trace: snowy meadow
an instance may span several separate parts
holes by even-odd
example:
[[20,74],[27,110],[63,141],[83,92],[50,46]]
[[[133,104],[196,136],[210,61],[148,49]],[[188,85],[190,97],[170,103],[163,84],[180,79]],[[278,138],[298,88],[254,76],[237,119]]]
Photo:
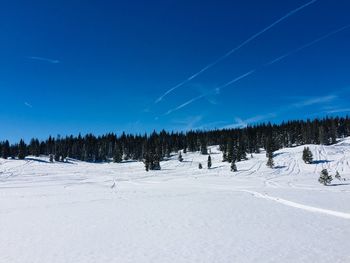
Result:
[[[47,157],[28,157],[24,160],[0,160],[0,262],[36,262],[195,262],[350,262],[350,251],[348,247],[350,237],[350,140],[346,139],[332,146],[309,145],[315,159],[312,164],[305,164],[301,159],[303,146],[282,149],[274,153],[275,168],[266,167],[266,153],[255,154],[247,160],[237,163],[238,172],[230,172],[230,163],[222,163],[222,155],[216,146],[211,146],[212,168],[207,170],[206,164],[207,156],[196,153],[183,154],[183,161],[179,162],[176,153],[170,159],[161,162],[162,170],[146,172],[141,162],[106,163],[88,163],[69,159],[68,163],[50,163]],[[319,172],[326,167],[331,174],[340,173],[341,179],[334,179],[329,187],[318,183]],[[198,163],[203,163],[203,169],[198,169]]]

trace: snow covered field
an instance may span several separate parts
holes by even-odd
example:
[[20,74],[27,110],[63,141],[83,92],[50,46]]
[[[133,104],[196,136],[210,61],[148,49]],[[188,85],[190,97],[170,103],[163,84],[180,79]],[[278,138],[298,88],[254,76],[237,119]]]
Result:
[[[24,161],[0,159],[0,262],[4,263],[107,262],[305,262],[350,262],[350,138],[332,146],[309,145],[314,155],[315,164],[304,164],[301,158],[303,146],[279,150],[275,154],[275,169],[267,169],[265,153],[258,154],[246,161],[237,163],[239,173],[230,172],[229,164],[221,162],[222,156],[215,147],[211,147],[213,164],[212,169],[206,169],[206,157],[196,153],[183,154],[184,162],[180,163],[175,155],[171,160],[161,162],[162,170],[146,172],[141,162],[95,164],[73,161],[66,163],[49,163],[47,158],[28,158]],[[333,180],[333,186],[324,186],[318,183],[319,172],[326,167],[333,176],[337,170],[346,181]],[[203,164],[204,169],[198,170],[198,162]]]

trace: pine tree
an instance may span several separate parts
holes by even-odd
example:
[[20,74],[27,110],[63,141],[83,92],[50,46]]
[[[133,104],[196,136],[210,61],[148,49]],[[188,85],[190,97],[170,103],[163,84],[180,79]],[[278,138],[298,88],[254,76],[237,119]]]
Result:
[[226,162],[227,161],[231,163],[233,159],[234,161],[235,159],[234,153],[234,149],[233,140],[231,138],[229,138],[227,146]]
[[49,157],[49,161],[52,163],[54,159],[54,158],[53,154],[50,154]]
[[272,168],[274,167],[273,152],[272,153],[271,151],[267,153],[268,157],[268,160],[266,164],[268,167]]
[[181,162],[183,161],[183,158],[181,152],[180,152],[178,157],[178,161]]
[[205,141],[203,139],[201,142],[201,154],[203,155],[207,155],[208,153],[207,145]]
[[6,140],[3,145],[1,155],[2,158],[7,159],[10,155],[10,147],[9,142],[10,141]]
[[321,172],[320,176],[318,180],[321,184],[325,185],[329,185],[332,181],[333,179],[331,175],[330,176],[327,169],[323,169]]
[[40,154],[40,144],[38,139],[31,139],[29,146],[29,151],[31,155],[38,157]]
[[122,150],[120,146],[121,145],[115,145],[115,147],[113,153],[113,162],[118,163],[122,162],[123,157],[122,154]]
[[54,156],[54,160],[57,162],[61,161],[60,160],[60,153],[57,151]]
[[202,169],[203,168],[201,163],[199,163],[198,166],[199,169]]
[[144,160],[145,170],[148,172],[150,169],[150,158],[148,154],[146,154]]
[[223,158],[222,162],[227,162],[227,153],[225,149],[223,152]]
[[311,150],[310,151],[309,147],[304,147],[303,154],[302,158],[305,163],[310,164],[311,164],[313,160],[313,156]]
[[18,146],[18,159],[24,159],[26,155],[26,146],[25,142],[21,139]]
[[153,161],[151,163],[151,168],[149,169],[154,170],[161,170],[160,162],[160,158],[158,154],[157,154],[155,155],[154,156]]
[[210,169],[212,165],[211,157],[209,154],[207,164],[208,169]]
[[232,172],[236,172],[237,171],[237,167],[234,160],[231,162],[231,170]]

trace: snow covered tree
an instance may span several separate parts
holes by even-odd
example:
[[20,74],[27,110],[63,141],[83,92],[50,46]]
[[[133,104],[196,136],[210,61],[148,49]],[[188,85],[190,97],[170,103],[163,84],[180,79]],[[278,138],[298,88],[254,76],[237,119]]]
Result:
[[50,154],[49,157],[49,161],[52,163],[54,159],[54,158],[53,154]]
[[232,160],[231,165],[231,170],[232,172],[236,172],[237,171],[237,167],[234,160]]
[[199,169],[202,169],[203,168],[201,163],[199,163],[198,166]]
[[304,147],[303,154],[302,158],[305,163],[310,164],[311,164],[313,160],[313,156],[311,150],[310,151],[309,147]]
[[330,176],[327,169],[323,169],[321,172],[320,176],[318,180],[321,184],[325,185],[329,185],[332,181],[333,179],[331,175]]
[[207,165],[208,169],[210,169],[212,165],[211,156],[210,155],[208,156]]

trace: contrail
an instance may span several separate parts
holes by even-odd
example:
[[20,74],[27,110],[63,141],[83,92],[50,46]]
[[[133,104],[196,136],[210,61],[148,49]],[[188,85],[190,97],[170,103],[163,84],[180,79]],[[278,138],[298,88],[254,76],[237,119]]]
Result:
[[349,24],[326,34],[304,45],[296,49],[286,53],[280,56],[265,64],[264,66],[269,66],[285,58],[313,45],[327,38],[344,30],[348,28],[350,28],[350,24]]
[[236,82],[252,74],[256,71],[256,69],[252,69],[254,70],[251,70],[232,80],[217,88],[215,90],[224,88],[235,83]]
[[169,110],[161,116],[165,116],[170,114],[181,109],[190,104],[210,94],[228,86],[250,75],[255,72],[255,70],[251,70],[228,82],[221,86],[211,90],[209,92],[205,93],[193,98],[178,106],[174,108]]
[[47,62],[54,64],[60,63],[60,61],[58,60],[52,59],[41,57],[30,56],[29,58],[28,56],[29,59],[42,61]]
[[223,55],[194,74],[189,77],[185,80],[178,84],[168,90],[155,101],[155,103],[158,103],[163,100],[163,98],[172,92],[185,84],[198,76],[204,72],[217,64],[252,41],[267,31],[281,22],[310,5],[314,3],[319,0],[312,0],[301,6],[289,12],[271,24],[260,31],[253,35],[236,47],[232,49]]
[[191,99],[184,103],[174,108],[169,110],[161,116],[165,116],[171,114],[171,113],[181,109],[182,108],[202,98],[206,96],[208,94],[206,93]]
[[186,102],[177,107],[173,108],[166,112],[163,116],[167,115],[181,109],[186,106],[206,96],[215,91],[220,90],[227,87],[228,86],[233,84],[240,80],[249,76],[253,74],[257,71],[269,66],[282,60],[319,42],[327,38],[348,28],[350,28],[350,24],[330,32],[304,45],[298,48],[288,52],[283,55],[276,58],[267,63],[264,64],[260,67],[249,71],[218,87],[206,93],[189,100]]

